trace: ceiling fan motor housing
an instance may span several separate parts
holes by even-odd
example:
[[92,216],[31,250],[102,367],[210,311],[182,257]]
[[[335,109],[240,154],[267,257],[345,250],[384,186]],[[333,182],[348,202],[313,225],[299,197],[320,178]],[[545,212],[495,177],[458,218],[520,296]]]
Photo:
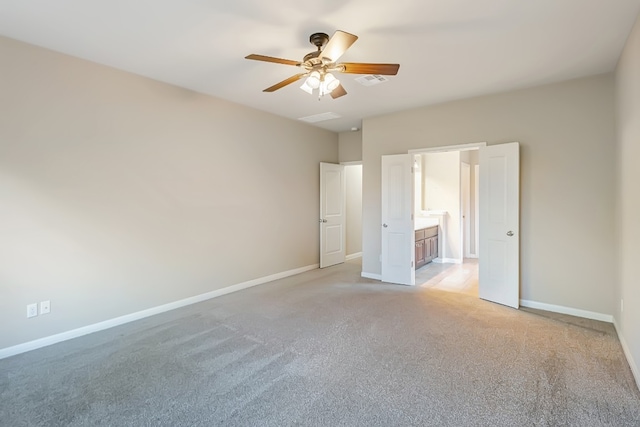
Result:
[[318,32],[319,33],[315,33],[311,34],[309,41],[318,48],[319,52],[325,44],[326,45],[329,39],[329,37],[326,33]]
[[303,63],[308,63],[311,67],[321,65],[322,61],[319,57],[322,51],[323,46],[324,46],[328,43],[329,37],[326,33],[319,32],[311,35],[309,39],[310,43],[316,46],[317,50],[308,54],[303,57]]

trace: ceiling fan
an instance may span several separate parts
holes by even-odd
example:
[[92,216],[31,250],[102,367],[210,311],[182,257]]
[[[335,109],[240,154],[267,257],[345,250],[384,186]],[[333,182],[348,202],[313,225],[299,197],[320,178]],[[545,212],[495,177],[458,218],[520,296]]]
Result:
[[309,42],[316,46],[317,50],[306,55],[301,62],[261,55],[251,54],[244,58],[248,59],[296,66],[305,70],[262,91],[265,92],[273,92],[299,80],[307,77],[301,88],[312,95],[314,89],[318,89],[319,98],[329,93],[333,99],[348,94],[340,82],[332,73],[335,72],[356,74],[396,75],[400,64],[363,63],[352,63],[346,62],[340,63],[336,62],[359,37],[343,31],[337,30],[331,38],[325,33],[315,33],[310,36]]

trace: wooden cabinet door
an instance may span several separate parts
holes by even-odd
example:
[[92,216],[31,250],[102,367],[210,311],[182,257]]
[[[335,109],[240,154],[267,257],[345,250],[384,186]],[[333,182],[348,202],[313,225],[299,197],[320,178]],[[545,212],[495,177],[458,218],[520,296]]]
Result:
[[428,238],[424,240],[424,244],[425,248],[424,250],[425,254],[425,262],[427,262],[431,261],[432,257],[432,250],[430,242],[431,238]]
[[425,261],[425,241],[423,240],[419,240],[421,241],[416,241],[415,245],[415,249],[416,253],[415,256],[416,268],[418,268],[423,265],[424,265]]
[[431,238],[430,243],[431,249],[431,253],[432,259],[434,259],[438,257],[438,236],[436,236]]
[[415,268],[419,268],[438,257],[438,235],[420,239],[419,238],[425,234],[425,230],[416,230],[415,249]]

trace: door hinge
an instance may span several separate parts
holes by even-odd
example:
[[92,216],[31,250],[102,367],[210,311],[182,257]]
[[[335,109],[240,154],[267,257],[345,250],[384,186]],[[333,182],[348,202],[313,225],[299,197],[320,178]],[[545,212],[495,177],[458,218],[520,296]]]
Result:
[[414,265],[414,261],[411,261],[411,266],[413,269]]
[[414,172],[414,167],[413,166],[410,168],[411,170],[412,175]]

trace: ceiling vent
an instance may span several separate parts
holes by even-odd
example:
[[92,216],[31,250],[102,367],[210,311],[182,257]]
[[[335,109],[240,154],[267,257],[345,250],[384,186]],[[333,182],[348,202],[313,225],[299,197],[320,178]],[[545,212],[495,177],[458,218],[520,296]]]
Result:
[[371,86],[386,82],[389,80],[385,77],[381,75],[365,75],[355,79],[357,82],[364,86]]
[[299,120],[310,123],[314,123],[329,120],[338,118],[343,117],[339,115],[339,114],[331,112],[325,112],[327,113],[323,113],[305,117],[299,118],[297,119]]

